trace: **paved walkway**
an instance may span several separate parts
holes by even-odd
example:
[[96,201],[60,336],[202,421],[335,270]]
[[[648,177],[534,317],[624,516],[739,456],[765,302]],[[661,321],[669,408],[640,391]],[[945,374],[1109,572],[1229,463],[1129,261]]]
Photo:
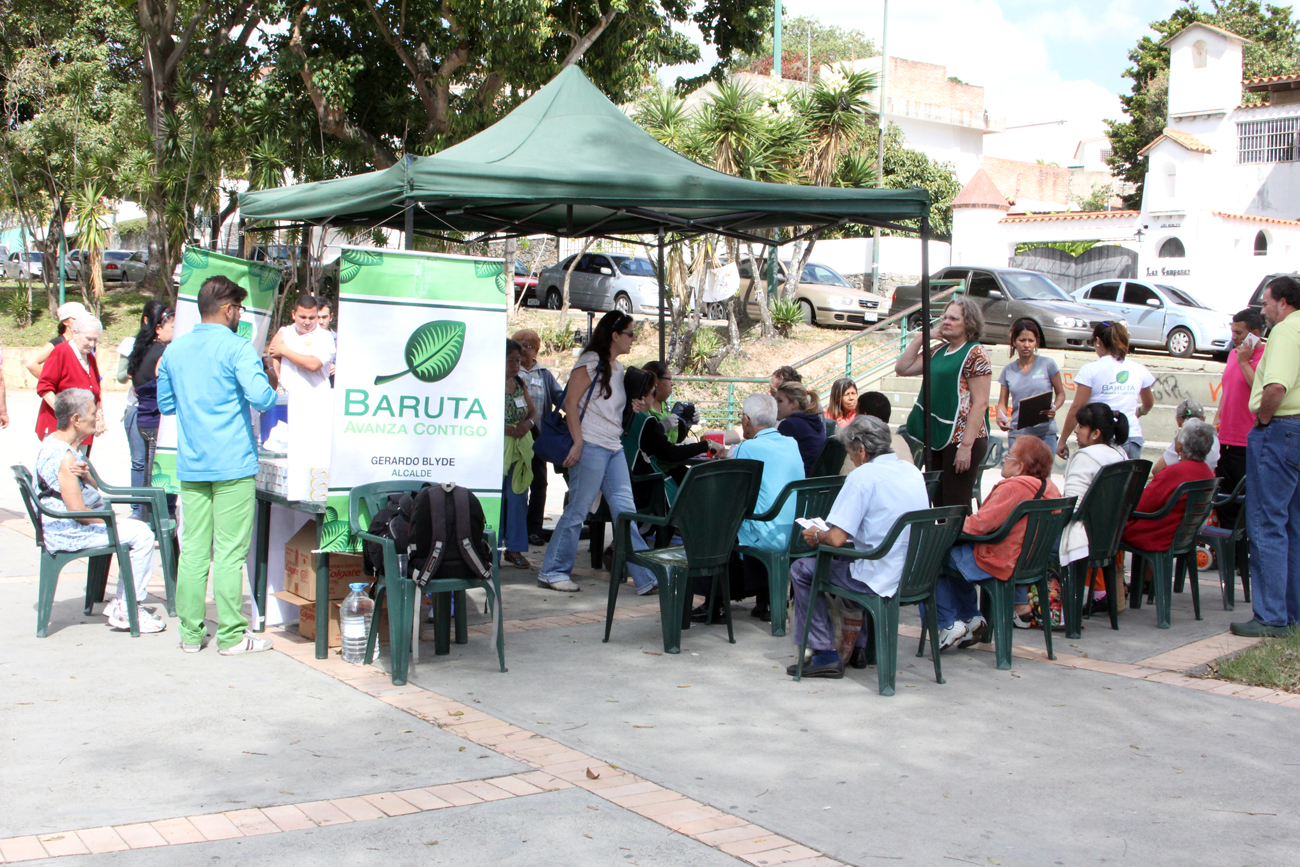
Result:
[[[905,615],[897,696],[879,697],[874,669],[851,671],[843,681],[793,681],[783,674],[793,648],[738,605],[734,646],[720,625],[687,630],[679,656],[662,654],[657,608],[622,588],[611,642],[601,644],[607,584],[598,572],[578,570],[582,594],[563,595],[535,588],[533,572],[503,571],[508,673],[501,674],[477,614],[469,642],[438,658],[427,643],[406,687],[393,687],[384,669],[320,659],[292,632],[273,632],[276,651],[241,659],[179,652],[174,619],[164,634],[133,639],[80,610],[85,570],[70,566],[58,590],[49,638],[33,637],[38,561],[25,515],[0,510],[0,863],[53,858],[65,864],[275,863],[313,865],[332,857],[348,864],[813,865],[900,863],[1217,865],[1293,863],[1300,826],[1295,780],[1300,698],[1198,677],[1204,663],[1247,644],[1225,632],[1249,607],[1223,612],[1212,571],[1203,579],[1204,621],[1193,620],[1189,594],[1175,595],[1172,629],[1156,630],[1152,607],[1122,613],[1119,632],[1094,618],[1079,641],[1056,641],[1057,661],[1045,660],[1040,632],[1018,633],[1015,669],[998,672],[989,646],[944,654],[945,685],[935,684],[929,658],[914,657],[915,617]],[[0,485],[0,509],[14,493]]]

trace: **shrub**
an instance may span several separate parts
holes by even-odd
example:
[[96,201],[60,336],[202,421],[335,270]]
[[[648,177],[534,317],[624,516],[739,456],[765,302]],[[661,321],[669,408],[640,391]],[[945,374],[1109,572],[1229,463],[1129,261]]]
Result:
[[789,336],[793,331],[796,325],[803,321],[803,309],[801,304],[793,299],[778,299],[771,304],[771,315],[774,328],[783,336]]
[[547,354],[558,354],[567,352],[578,345],[574,330],[562,328],[543,328],[539,333],[543,352]]
[[705,374],[708,370],[708,366],[722,346],[722,342],[714,328],[701,327],[694,332],[689,353],[684,363],[685,372],[693,374]]

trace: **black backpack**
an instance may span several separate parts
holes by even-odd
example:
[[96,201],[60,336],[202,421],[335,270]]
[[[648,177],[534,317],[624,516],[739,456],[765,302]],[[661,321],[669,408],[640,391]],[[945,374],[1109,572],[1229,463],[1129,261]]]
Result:
[[422,588],[431,579],[451,579],[482,580],[491,578],[492,553],[485,537],[485,515],[479,499],[466,488],[450,484],[421,488],[414,497],[409,520],[408,551],[413,580]]
[[[411,491],[388,494],[388,502],[385,508],[379,510],[372,519],[367,531],[373,535],[394,540],[399,554],[405,553],[409,544],[409,524],[415,496]],[[382,574],[384,567],[382,546],[378,543],[367,541],[363,543],[363,570],[366,575],[372,577]]]

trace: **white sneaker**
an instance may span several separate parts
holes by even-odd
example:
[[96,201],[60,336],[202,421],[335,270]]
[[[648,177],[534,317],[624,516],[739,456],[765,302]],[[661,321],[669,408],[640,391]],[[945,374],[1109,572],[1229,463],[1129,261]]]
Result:
[[[150,634],[162,632],[166,629],[166,622],[143,607],[137,607],[137,616],[140,634]],[[109,615],[108,622],[111,628],[118,630],[129,630],[130,626],[128,614],[124,605],[119,604]]]
[[968,632],[966,624],[961,621],[956,621],[951,627],[939,630],[939,637],[940,651],[945,650],[956,645]]
[[563,592],[581,592],[581,587],[570,580],[565,580],[557,582],[547,582],[539,580],[537,585],[545,589]]
[[958,648],[964,648],[988,641],[989,628],[986,619],[981,615],[977,615],[966,623],[967,634],[958,644]]
[[264,638],[259,638],[252,634],[246,632],[242,640],[237,644],[227,648],[220,649],[219,654],[225,656],[248,654],[270,650],[272,646],[271,640]]

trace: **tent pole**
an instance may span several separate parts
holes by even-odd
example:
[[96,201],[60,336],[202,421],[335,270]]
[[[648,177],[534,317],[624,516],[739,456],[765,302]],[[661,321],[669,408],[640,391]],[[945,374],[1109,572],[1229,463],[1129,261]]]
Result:
[[665,316],[664,312],[665,298],[665,231],[661,227],[658,232],[658,278],[659,300],[658,322],[659,332],[659,360],[661,364],[665,362],[666,349]]
[[238,238],[239,258],[247,258],[245,235],[245,230],[246,222],[244,218],[240,217],[238,223]]
[[414,227],[414,199],[409,197],[405,201],[405,213],[404,246],[404,250],[414,250],[414,245],[415,234]]
[[930,383],[931,373],[929,337],[931,314],[928,246],[930,238],[930,225],[928,213],[921,218],[921,312],[922,324],[919,339],[923,341],[922,358],[922,375],[921,402],[923,413],[923,429],[922,440],[927,470],[935,469],[931,443],[930,408]]

